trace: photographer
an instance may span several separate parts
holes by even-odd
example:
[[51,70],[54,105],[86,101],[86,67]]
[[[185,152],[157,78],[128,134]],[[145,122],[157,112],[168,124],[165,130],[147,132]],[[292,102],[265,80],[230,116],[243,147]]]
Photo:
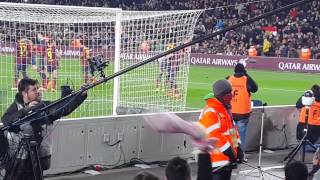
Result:
[[[307,122],[308,126],[308,134],[306,138],[312,143],[315,143],[320,135],[320,120],[319,122],[320,116],[320,86],[316,84],[314,84],[311,88],[311,94],[314,98],[314,103],[313,101],[312,105],[308,106],[308,113],[307,111],[307,107],[303,104],[302,100],[302,96],[299,98],[296,104],[296,108],[300,110],[300,113],[299,122],[297,126],[297,133],[296,135],[298,140],[302,139],[304,135],[304,129],[306,121],[306,117],[308,116]],[[307,92],[305,92],[303,96],[305,96]]]
[[248,75],[246,70],[243,64],[242,63],[238,63],[235,67],[234,71],[234,75],[227,77],[228,81],[231,83],[232,89],[232,96],[231,107],[233,119],[236,123],[238,127],[239,132],[241,141],[241,148],[245,153],[245,143],[246,145],[245,138],[248,124],[251,113],[251,93],[253,93],[257,92],[258,88],[258,86],[256,82]]
[[7,110],[1,119],[5,127],[10,127],[6,134],[9,144],[9,152],[11,156],[17,155],[15,157],[11,157],[15,164],[10,163],[6,167],[6,178],[12,180],[33,180],[34,178],[31,161],[26,147],[22,146],[19,152],[16,153],[18,146],[25,134],[32,134],[36,139],[39,145],[39,154],[41,166],[44,171],[50,168],[51,149],[50,132],[53,122],[54,121],[73,112],[81,103],[83,103],[87,96],[86,92],[72,96],[46,110],[45,112],[41,113],[35,117],[36,121],[24,123],[17,127],[11,125],[20,118],[22,118],[33,111],[36,111],[52,102],[41,100],[41,93],[38,86],[38,81],[33,79],[23,78],[18,85],[18,92],[14,101]]

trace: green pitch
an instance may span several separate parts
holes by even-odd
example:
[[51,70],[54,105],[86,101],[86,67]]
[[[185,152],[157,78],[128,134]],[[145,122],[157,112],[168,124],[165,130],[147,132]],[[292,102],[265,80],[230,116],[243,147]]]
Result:
[[[259,86],[259,91],[255,94],[253,94],[253,99],[258,99],[268,103],[268,105],[290,105],[295,104],[296,100],[304,91],[308,89],[314,84],[319,82],[320,78],[319,74],[286,73],[262,71],[248,70],[248,72],[257,82]],[[212,83],[233,73],[233,69],[225,68],[201,67],[192,66],[190,69],[187,99],[187,110],[203,108],[204,104],[203,97],[211,91]],[[89,91],[89,96],[85,103],[73,113],[70,117],[82,117],[107,115],[111,114],[112,100],[113,84],[108,82],[108,83],[96,87]],[[1,117],[4,112],[13,101],[16,90],[12,90],[13,84],[13,80],[14,58],[10,55],[6,56],[2,55],[0,58],[0,113]],[[67,83],[67,82],[75,89],[79,89],[83,82],[80,60],[73,59],[75,60],[61,60],[60,63],[59,75],[57,87]],[[139,89],[139,85],[132,93],[133,89],[130,90],[133,99],[143,93],[142,88],[153,88],[155,83],[152,77],[143,80],[145,86]],[[57,100],[60,96],[60,91],[58,87],[57,92],[48,91],[43,93],[43,99],[48,100]],[[41,83],[41,79],[38,73],[29,66],[27,70],[30,77],[38,79]],[[107,75],[113,73],[112,63],[106,70]],[[153,68],[153,64],[148,64],[149,68]],[[140,71],[143,69],[138,69],[135,71]],[[154,69],[157,71],[157,65]]]
[[[252,95],[252,99],[261,100],[268,103],[268,105],[291,105],[295,104],[298,98],[302,95],[304,91],[310,89],[312,85],[320,82],[320,78],[319,74],[290,73],[284,72],[276,72],[256,70],[250,70],[249,68],[248,73],[257,83],[259,87],[258,92]],[[194,66],[190,68],[189,81],[187,100],[187,106],[191,108],[199,108],[203,107],[204,103],[202,99],[205,95],[211,91],[213,82],[217,80],[222,79],[228,76],[233,74],[233,69],[229,68],[200,67],[194,67]]]
[[[105,83],[107,84],[97,86],[93,89],[89,90],[90,95],[87,99],[85,103],[73,113],[68,117],[80,117],[97,116],[101,116],[107,114],[112,114],[112,110],[105,107],[112,107],[112,97],[110,97],[111,92],[113,92],[113,83]],[[84,83],[81,66],[79,59],[71,59],[67,60],[60,60],[60,67],[58,72],[59,76],[57,82],[57,91],[53,92],[49,90],[42,93],[42,99],[47,100],[53,101],[61,97],[60,88],[61,85],[69,84],[74,90],[80,89],[80,88]],[[0,58],[0,114],[1,117],[5,111],[8,107],[13,101],[17,90],[13,89],[14,85],[14,57],[10,55],[6,56],[2,55]],[[38,72],[32,69],[30,65],[28,65],[27,72],[28,76],[35,79],[38,79],[40,86],[42,81]],[[106,72],[111,75],[112,67],[107,67]],[[22,76],[20,73],[20,79]]]

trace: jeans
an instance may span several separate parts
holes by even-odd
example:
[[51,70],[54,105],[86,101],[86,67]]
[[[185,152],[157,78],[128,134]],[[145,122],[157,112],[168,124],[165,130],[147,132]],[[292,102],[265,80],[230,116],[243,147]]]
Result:
[[240,137],[241,143],[241,147],[240,147],[245,154],[245,149],[246,151],[245,147],[246,143],[245,145],[245,139],[246,135],[247,127],[249,120],[250,119],[242,119],[236,122],[236,124],[237,124]]

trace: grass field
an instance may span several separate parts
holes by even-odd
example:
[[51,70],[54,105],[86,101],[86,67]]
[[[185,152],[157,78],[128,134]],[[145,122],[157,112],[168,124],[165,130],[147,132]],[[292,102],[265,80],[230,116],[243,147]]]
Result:
[[[113,83],[107,83],[103,85],[100,85],[89,91],[90,96],[88,98],[85,104],[84,104],[69,117],[97,116],[102,115],[102,112],[107,114],[111,114],[112,112],[110,108],[104,108],[105,107],[111,107],[112,105],[111,99],[112,99],[111,95],[113,91]],[[42,94],[44,100],[55,100],[61,97],[60,89],[60,85],[68,84],[74,89],[79,89],[84,82],[83,80],[81,66],[79,60],[62,60],[60,62],[59,77],[69,77],[67,78],[58,78],[57,85],[57,91],[55,92],[47,91]],[[7,108],[9,104],[11,104],[17,91],[12,89],[13,85],[14,70],[14,58],[11,56],[0,56],[1,63],[0,64],[0,112],[1,116]],[[39,84],[41,84],[41,79],[39,73],[31,69],[31,66],[28,66],[27,73],[28,71],[28,76],[39,80]],[[108,67],[106,70],[107,75],[112,73],[112,67]],[[103,108],[103,112],[99,109]]]
[[[300,73],[278,72],[252,70],[248,69],[248,74],[258,83],[259,89],[257,93],[253,94],[252,99],[256,99],[261,100],[268,103],[268,105],[290,105],[295,104],[297,100],[302,94],[305,90],[309,89],[314,84],[320,82],[320,78],[319,74],[306,74]],[[233,69],[229,68],[198,67],[191,67],[190,71],[189,80],[188,93],[187,98],[187,106],[191,108],[198,108],[203,107],[204,103],[201,99],[203,97],[212,89],[212,85],[216,80],[224,78],[229,75],[233,74]]]
[[[259,86],[259,91],[253,95],[253,99],[258,99],[268,103],[268,105],[286,105],[295,104],[297,99],[305,90],[310,88],[314,84],[319,82],[320,78],[319,74],[286,73],[265,71],[247,70],[254,80],[255,79]],[[211,91],[213,82],[219,79],[222,79],[229,75],[233,74],[233,69],[229,68],[197,67],[192,65],[189,74],[189,80],[187,98],[187,110],[194,109],[198,109],[204,107],[204,102],[202,98]],[[82,105],[80,109],[73,113],[71,117],[98,116],[111,114],[111,110],[112,102],[113,83],[107,83],[94,88],[89,91],[89,97],[84,105]],[[0,115],[2,115],[10,103],[12,103],[16,91],[11,89],[13,86],[13,69],[14,65],[12,56],[0,56],[1,61],[0,66]],[[59,78],[58,85],[64,84],[68,81],[72,85],[74,89],[78,89],[83,83],[80,62],[74,60],[62,61],[61,62],[61,69],[59,69],[59,77],[69,77],[68,79],[64,78]],[[145,87],[138,85],[136,90],[129,86],[132,98],[128,97],[132,101],[134,101],[136,97],[145,93],[142,88],[154,88],[154,79],[146,77],[144,80],[138,80],[143,82]],[[54,100],[60,98],[60,90],[56,92],[45,92],[43,95],[45,100]],[[39,74],[29,67],[28,70],[29,76],[40,80]],[[106,70],[107,75],[113,72],[111,64]],[[164,101],[165,99],[159,97],[158,101]],[[145,66],[152,68],[151,64]]]

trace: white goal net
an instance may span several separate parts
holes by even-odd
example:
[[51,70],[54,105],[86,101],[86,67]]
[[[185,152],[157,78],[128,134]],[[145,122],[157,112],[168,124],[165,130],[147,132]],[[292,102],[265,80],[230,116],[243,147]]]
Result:
[[[17,89],[17,84],[22,77],[29,77],[38,79],[45,100],[57,100],[61,95],[61,86],[69,85],[74,89],[78,89],[85,83],[91,83],[101,78],[96,74],[91,74],[88,58],[93,56],[102,55],[109,63],[105,70],[107,76],[122,69],[191,40],[196,22],[203,10],[185,11],[172,11],[150,12],[122,11],[121,9],[39,5],[31,4],[0,3],[0,114],[2,115],[7,107],[13,102]],[[87,117],[109,115],[114,114],[118,109],[120,113],[137,113],[132,111],[158,112],[163,111],[177,111],[185,109],[188,77],[189,59],[190,53],[189,49],[184,49],[129,72],[111,81],[90,90],[88,98],[82,106],[69,117]]]

